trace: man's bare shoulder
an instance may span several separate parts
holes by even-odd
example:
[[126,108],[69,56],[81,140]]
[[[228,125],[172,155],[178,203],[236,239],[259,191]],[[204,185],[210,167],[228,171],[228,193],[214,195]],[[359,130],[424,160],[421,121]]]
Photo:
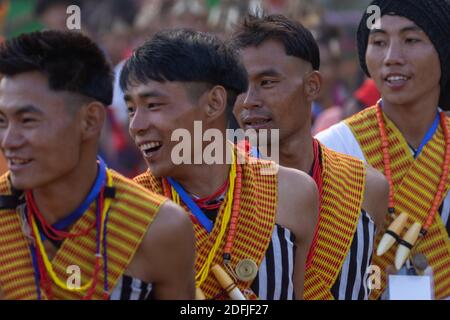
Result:
[[161,207],[149,228],[142,242],[138,253],[135,257],[137,264],[134,270],[138,270],[155,285],[155,297],[158,299],[192,299],[195,285],[194,284],[195,241],[193,227],[188,215],[181,207],[168,200]]
[[383,227],[387,212],[388,205],[389,187],[387,180],[382,173],[370,166],[366,166],[366,181],[364,197],[363,208],[374,220],[379,231]]
[[288,196],[295,196],[298,200],[309,199],[317,197],[317,187],[315,181],[307,174],[301,171],[296,169],[279,166],[278,177],[279,193],[282,193]]
[[165,277],[165,273],[170,267],[164,265],[173,261],[178,257],[181,261],[190,259],[189,254],[194,255],[194,249],[195,243],[192,223],[187,214],[182,208],[171,201],[167,200],[161,206],[153,221],[149,227],[134,258],[140,264],[146,265],[145,278],[149,277],[152,279],[156,279]]
[[183,242],[192,238],[193,231],[192,223],[187,213],[182,208],[171,201],[168,200],[162,204],[150,227],[146,237],[147,237],[146,241],[152,243],[154,242],[159,244],[172,245],[177,245],[183,243]]
[[310,176],[303,172],[296,169],[279,166],[278,175],[278,184],[279,188],[278,197],[278,208],[277,223],[289,228],[301,238],[305,233],[304,227],[313,230],[317,221],[318,211],[318,193],[316,183]]

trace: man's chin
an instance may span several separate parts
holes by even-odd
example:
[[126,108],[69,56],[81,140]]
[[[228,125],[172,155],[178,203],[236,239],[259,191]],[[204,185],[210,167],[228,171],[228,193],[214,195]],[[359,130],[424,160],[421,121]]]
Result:
[[398,105],[402,106],[414,104],[416,100],[416,98],[410,94],[398,93],[386,93],[382,98],[384,103],[388,103],[392,105]]
[[10,180],[12,185],[14,189],[19,190],[30,190],[34,188],[34,184],[30,181],[28,181],[19,177],[17,177],[12,174],[10,174]]

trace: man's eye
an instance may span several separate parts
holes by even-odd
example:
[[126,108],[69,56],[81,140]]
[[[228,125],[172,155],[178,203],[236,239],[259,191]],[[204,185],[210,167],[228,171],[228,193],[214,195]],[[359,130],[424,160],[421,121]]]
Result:
[[420,39],[412,38],[407,38],[406,41],[406,43],[414,44],[419,42],[421,41]]
[[383,40],[375,40],[371,42],[373,43],[372,44],[376,46],[385,46],[386,42]]
[[262,80],[261,82],[261,86],[268,86],[272,85],[276,83],[277,82],[273,80],[269,80],[265,79],[267,80]]
[[37,121],[35,118],[23,118],[22,121],[25,125],[26,124],[33,123]]
[[148,109],[151,109],[156,108],[162,106],[162,104],[160,103],[149,103],[147,106]]

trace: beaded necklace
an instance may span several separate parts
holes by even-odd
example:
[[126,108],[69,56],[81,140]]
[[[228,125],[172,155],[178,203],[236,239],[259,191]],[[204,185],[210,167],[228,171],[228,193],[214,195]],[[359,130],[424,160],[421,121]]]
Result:
[[[196,275],[196,285],[198,289],[206,279],[208,275],[215,256],[220,246],[226,230],[228,226],[228,231],[223,253],[224,264],[229,265],[231,258],[231,251],[233,246],[240,209],[240,195],[242,191],[242,170],[241,165],[237,164],[235,156],[233,151],[232,155],[233,157],[229,177],[229,187],[226,196],[226,204],[219,233],[207,258],[204,264]],[[165,196],[172,199],[175,202],[180,205],[181,201],[179,195],[167,179],[163,179],[163,187]]]
[[[111,200],[108,196],[105,200],[104,194],[105,190],[105,186],[103,186],[98,196],[97,201],[96,219],[93,225],[82,231],[77,233],[72,233],[59,230],[48,224],[39,210],[35,202],[31,191],[25,192],[27,207],[27,221],[31,231],[31,235],[34,241],[34,245],[30,245],[32,254],[33,266],[35,270],[35,280],[38,299],[41,299],[41,286],[46,293],[48,299],[52,299],[52,293],[50,279],[59,287],[64,290],[73,291],[88,291],[82,300],[87,300],[92,299],[99,277],[101,266],[101,260],[103,257],[104,277],[104,291],[103,298],[106,299],[109,297],[107,257],[106,239],[107,235],[107,229],[106,227]],[[73,238],[85,235],[95,226],[97,231],[96,234],[96,242],[95,265],[92,279],[84,285],[79,287],[73,287],[69,286],[63,281],[58,278],[46,253],[41,234],[37,225],[36,218],[40,222],[44,233],[49,239],[60,240],[67,238]],[[100,159],[100,171],[104,170],[106,176],[108,188],[112,188],[112,177],[106,169],[103,162]]]
[[[425,236],[434,219],[435,216],[445,192],[445,186],[449,172],[450,162],[450,134],[448,129],[446,116],[444,112],[440,112],[440,122],[444,133],[446,149],[442,173],[440,179],[438,186],[438,190],[435,195],[432,206],[428,212],[428,215],[426,221],[422,227],[420,233],[422,237]],[[377,103],[376,110],[376,114],[382,145],[383,156],[384,172],[389,184],[389,212],[392,217],[395,214],[394,191],[390,162],[389,145],[387,133],[380,105]]]

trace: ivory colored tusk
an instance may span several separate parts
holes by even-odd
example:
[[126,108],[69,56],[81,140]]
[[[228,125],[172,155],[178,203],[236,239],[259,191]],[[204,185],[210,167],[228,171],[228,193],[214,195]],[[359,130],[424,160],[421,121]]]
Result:
[[[411,250],[403,245],[399,245],[397,249],[396,255],[395,258],[395,266],[397,270],[400,270],[403,265],[408,257]],[[421,229],[421,224],[417,222],[415,222],[408,230],[405,235],[404,234],[403,240],[413,245],[416,243],[419,234]]]
[[195,295],[195,300],[206,300],[206,297],[203,292],[200,288],[196,288]]
[[[382,255],[389,250],[396,241],[396,240],[392,235],[385,233],[380,241],[376,251],[377,256],[381,256]],[[388,230],[393,232],[400,236],[400,234],[406,224],[408,217],[408,215],[404,212],[403,212],[389,225]]]
[[225,289],[232,300],[246,300],[245,296],[242,293],[236,285],[232,279],[220,265],[216,264],[211,269],[215,277],[223,289]]
[[377,256],[381,256],[391,248],[392,246],[396,241],[396,240],[392,235],[388,234],[385,233],[380,241],[376,252]]

